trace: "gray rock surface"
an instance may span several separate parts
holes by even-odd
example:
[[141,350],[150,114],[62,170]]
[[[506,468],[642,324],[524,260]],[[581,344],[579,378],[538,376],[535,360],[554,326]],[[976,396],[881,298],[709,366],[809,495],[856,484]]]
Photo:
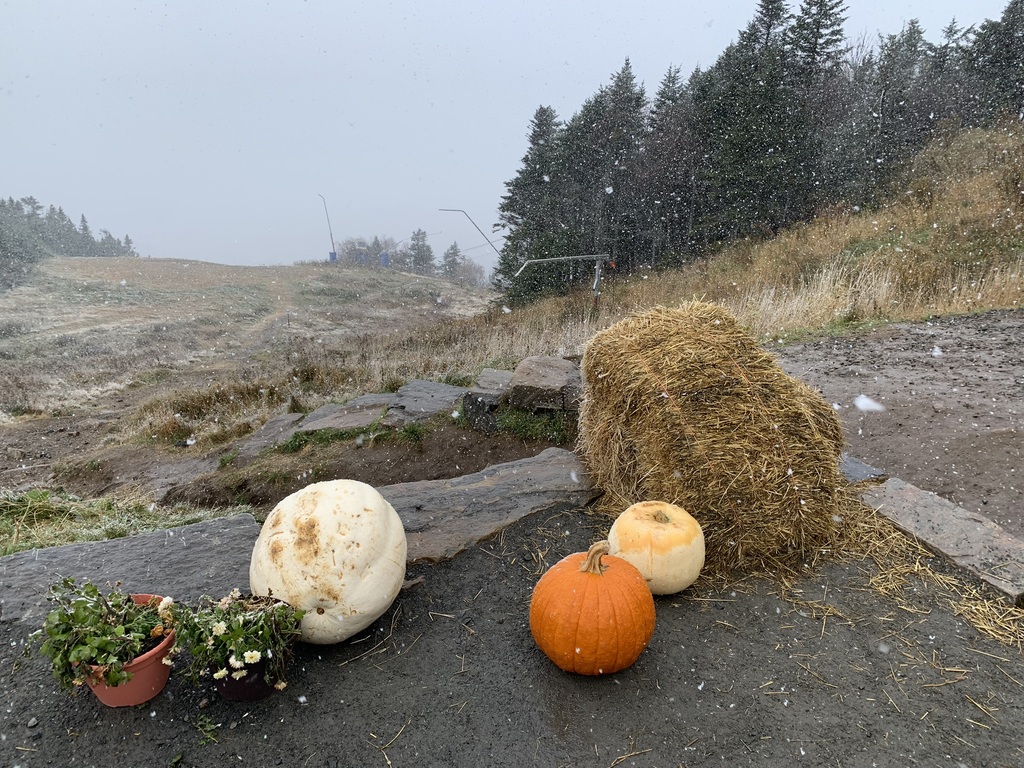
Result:
[[392,393],[363,395],[343,404],[328,404],[308,414],[297,428],[297,432],[309,432],[325,429],[335,429],[342,430],[366,428],[380,419],[386,410],[398,403],[399,395]]
[[466,387],[457,387],[441,383],[421,380],[413,380],[399,389],[395,403],[389,408],[382,421],[383,426],[401,427],[414,422],[425,421],[439,414],[452,413],[458,402],[468,390]]
[[535,457],[493,466],[480,472],[448,480],[426,481],[397,484],[378,489],[400,515],[407,532],[409,562],[436,561],[452,557],[467,548],[494,535],[507,525],[535,513],[555,513],[584,506],[599,495],[575,455],[565,449],[549,448]]
[[41,622],[47,608],[45,597],[49,585],[64,576],[91,580],[102,586],[119,581],[126,591],[159,594],[183,600],[194,600],[203,594],[222,595],[234,588],[247,589],[249,558],[260,527],[251,515],[244,514],[123,538],[26,551],[0,558],[0,603],[3,621]]
[[476,382],[475,391],[499,394],[507,390],[511,382],[513,376],[513,372],[505,370],[490,368],[484,368],[481,373]]
[[[247,591],[249,561],[260,527],[251,515],[246,514],[130,537],[29,551],[0,558],[0,619],[39,622],[46,610],[45,596],[48,585],[66,575],[102,584],[119,581],[126,590],[166,595],[190,601],[204,594],[221,595],[236,587]],[[533,513],[553,513],[582,507],[598,495],[573,453],[551,447],[533,458],[495,465],[481,472],[453,479],[397,484],[377,489],[396,508],[408,533],[408,562],[443,560],[499,532],[504,527]]]
[[304,418],[302,413],[284,413],[271,418],[239,445],[239,451],[234,461],[236,466],[243,466],[248,463],[261,451],[286,440],[295,432],[297,426]]
[[497,410],[500,404],[500,395],[496,393],[473,390],[465,394],[462,399],[462,415],[473,429],[484,434],[492,434],[498,431]]
[[579,365],[575,362],[563,358],[550,356],[532,356],[524,359],[517,365],[507,390],[504,395],[504,401],[516,407],[532,410],[578,410],[582,392],[582,383]]
[[933,551],[946,557],[1007,596],[1019,607],[1024,607],[1024,542],[1009,534],[1000,526],[982,515],[968,511],[934,494],[919,489],[899,479],[891,478],[885,482],[862,493],[862,500],[890,519],[900,528],[918,539]]

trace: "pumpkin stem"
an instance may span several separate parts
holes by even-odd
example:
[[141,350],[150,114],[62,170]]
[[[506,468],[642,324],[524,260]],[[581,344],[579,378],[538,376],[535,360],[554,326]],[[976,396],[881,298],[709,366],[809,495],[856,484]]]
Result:
[[601,557],[608,554],[610,550],[610,543],[606,540],[595,542],[588,550],[587,555],[579,570],[597,575],[601,575],[607,566],[601,565]]
[[664,513],[660,508],[654,513],[654,519],[658,522],[663,524],[670,522],[671,518]]

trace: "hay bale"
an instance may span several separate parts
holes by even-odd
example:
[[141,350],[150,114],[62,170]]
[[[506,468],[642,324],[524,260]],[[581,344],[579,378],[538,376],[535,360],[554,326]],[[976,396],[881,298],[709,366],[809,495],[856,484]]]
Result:
[[660,308],[628,317],[593,337],[581,360],[584,389],[579,422],[579,449],[596,482],[606,493],[605,510],[615,514],[638,500],[662,500],[685,507],[704,527],[707,551],[705,570],[719,576],[738,568],[769,571],[790,570],[838,541],[841,521],[852,499],[838,465],[843,438],[837,415],[816,391],[786,374],[722,306],[695,301],[677,309]]

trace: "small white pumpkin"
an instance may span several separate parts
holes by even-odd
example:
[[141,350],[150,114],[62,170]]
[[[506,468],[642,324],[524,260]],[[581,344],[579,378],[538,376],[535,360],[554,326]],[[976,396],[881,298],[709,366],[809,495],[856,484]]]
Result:
[[394,509],[372,486],[353,480],[336,480],[311,484],[280,501],[265,521],[251,554],[249,577],[252,594],[271,595],[307,612],[301,622],[301,641],[320,644],[338,643],[367,627],[387,610],[401,589],[405,576],[407,544],[403,523]]
[[611,554],[626,560],[636,567],[644,577],[653,594],[671,594],[681,591],[695,582],[705,562],[705,543],[701,525],[682,507],[659,501],[645,501],[630,506],[614,521],[608,536]]

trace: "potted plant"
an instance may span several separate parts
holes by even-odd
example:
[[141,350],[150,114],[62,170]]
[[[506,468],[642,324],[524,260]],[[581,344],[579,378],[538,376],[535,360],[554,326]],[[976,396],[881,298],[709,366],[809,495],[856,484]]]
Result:
[[173,599],[147,594],[131,594],[121,591],[118,584],[106,595],[89,580],[78,585],[72,577],[64,577],[49,588],[48,598],[53,605],[40,628],[30,638],[40,642],[39,652],[51,661],[53,674],[63,688],[74,691],[85,683],[100,701],[109,706],[127,706],[144,703],[158,694],[165,687],[170,671],[170,653],[175,639],[173,625]]
[[292,645],[300,634],[299,624],[305,612],[270,596],[244,595],[236,588],[228,595],[218,600],[203,595],[194,609],[178,604],[175,608],[175,618],[178,635],[175,652],[184,648],[190,657],[186,670],[195,679],[210,677],[221,696],[231,700],[250,700],[262,698],[286,687],[285,670],[291,657]]

